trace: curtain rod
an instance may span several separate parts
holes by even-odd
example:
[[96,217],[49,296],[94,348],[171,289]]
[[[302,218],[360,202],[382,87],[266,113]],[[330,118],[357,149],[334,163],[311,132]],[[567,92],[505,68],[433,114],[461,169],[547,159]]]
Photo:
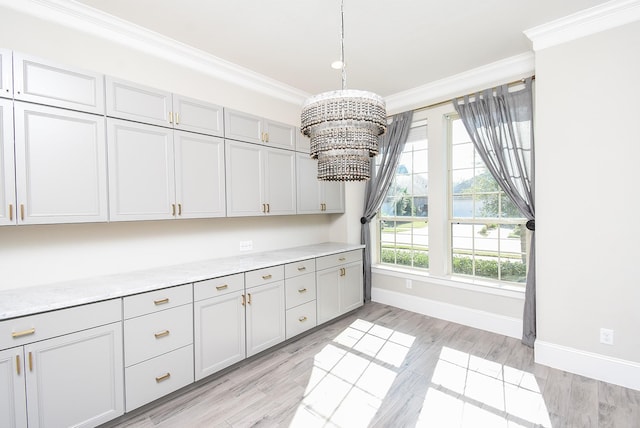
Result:
[[[433,108],[442,106],[453,102],[454,98],[450,99],[449,99],[425,106],[419,107],[412,110],[415,111]],[[528,78],[524,78],[506,83],[507,86],[513,86],[524,83],[524,81]],[[530,76],[532,80],[535,80],[535,75],[531,75],[533,76]],[[502,85],[497,85],[499,86],[503,86],[504,84]],[[473,94],[468,94],[471,95]]]

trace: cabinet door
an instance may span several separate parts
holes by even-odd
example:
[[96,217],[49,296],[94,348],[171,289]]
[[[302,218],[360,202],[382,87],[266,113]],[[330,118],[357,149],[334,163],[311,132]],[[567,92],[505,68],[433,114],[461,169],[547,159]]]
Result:
[[172,106],[172,95],[168,92],[107,76],[106,79],[106,115],[108,116],[167,127],[173,127],[173,116],[169,114]]
[[176,129],[178,129],[220,137],[224,136],[224,126],[223,108],[224,107],[173,94],[173,100],[174,124]]
[[19,207],[18,224],[90,222],[107,221],[107,184],[105,146],[104,117],[33,104],[16,102],[14,106],[15,112],[15,140],[17,203]]
[[246,354],[245,347],[245,312],[243,290],[200,301],[194,303],[194,338],[195,360],[195,379],[199,380],[244,359]]
[[227,141],[225,149],[226,159],[226,196],[227,216],[231,217],[240,216],[249,216],[262,215],[266,211],[265,207],[266,203],[263,188],[264,166],[262,146],[231,141]]
[[340,268],[331,268],[316,272],[317,323],[320,324],[333,319],[341,314],[340,305],[340,297],[339,278]]
[[122,323],[115,323],[31,344],[25,346],[28,413],[29,427],[86,427],[99,425],[124,413],[124,396],[122,346]]
[[302,152],[308,154],[310,153],[310,138],[301,133],[300,129],[296,127],[296,141],[295,150],[298,152]]
[[324,212],[329,213],[342,213],[345,211],[344,190],[345,185],[344,182],[323,181],[322,184],[322,198],[324,206]]
[[172,219],[177,211],[175,200],[174,153],[173,146],[173,130],[109,118],[107,129],[109,169],[109,187],[110,221]]
[[225,136],[228,139],[262,144],[264,136],[263,122],[261,118],[256,116],[228,109],[224,109],[225,122],[224,126]]
[[313,159],[306,153],[296,153],[297,197],[297,214],[308,214],[319,213],[322,211],[321,198],[321,188],[322,184],[317,178],[317,161]]
[[295,150],[296,131],[295,127],[285,124],[268,120],[264,120],[264,131],[266,135],[263,142],[269,146],[282,148],[291,150]]
[[174,138],[174,148],[176,168],[175,172],[176,188],[176,198],[178,205],[178,218],[197,218],[220,217],[225,216],[225,184],[224,161],[224,140],[220,138],[201,135],[179,131],[175,131]]
[[0,49],[0,97],[13,98],[13,84],[12,61],[12,51],[7,49]]
[[285,340],[285,310],[284,281],[278,281],[247,289],[246,304],[246,321],[247,357],[254,355],[275,345]]
[[358,262],[343,266],[340,274],[340,313],[343,314],[359,307],[363,305],[363,276],[362,263]]
[[75,69],[46,60],[15,52],[13,56],[14,74],[14,99],[99,114],[104,114],[104,76],[90,71]]
[[264,148],[265,172],[264,180],[265,192],[265,201],[267,204],[267,214],[274,215],[296,214],[296,192],[295,169],[295,152],[279,149]]
[[14,146],[13,142],[14,138],[13,125],[13,104],[11,100],[4,100],[0,99],[0,225],[16,224],[15,172],[14,165]]
[[23,347],[9,349],[0,352],[0,427],[10,427],[23,428],[27,426],[26,400]]

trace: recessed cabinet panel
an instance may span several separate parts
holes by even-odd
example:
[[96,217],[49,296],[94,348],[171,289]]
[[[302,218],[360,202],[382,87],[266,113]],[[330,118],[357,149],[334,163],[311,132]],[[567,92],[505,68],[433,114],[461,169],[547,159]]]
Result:
[[327,213],[344,213],[344,182],[321,181],[317,179],[317,161],[310,158],[308,154],[304,153],[296,153],[296,163],[297,169],[296,173],[298,186],[297,187],[297,214],[304,214]]
[[263,120],[259,117],[236,111],[229,109],[224,109],[225,121],[225,138],[242,141],[256,143],[262,143],[264,137]]
[[289,125],[271,121],[265,120],[266,144],[270,146],[275,146],[291,150],[295,150],[295,142],[296,134],[295,136],[296,129]]
[[0,97],[13,98],[13,84],[12,61],[12,51],[5,49],[0,49]]
[[247,290],[246,299],[246,321],[247,357],[254,355],[275,345],[285,340],[285,314],[284,281],[277,281],[271,283],[252,288]]
[[14,72],[14,99],[55,106],[76,110],[100,114],[104,114],[104,76],[90,71],[75,69],[46,60],[15,52],[13,56]]
[[224,125],[223,107],[197,100],[173,94],[173,109],[174,115],[177,114],[174,118],[175,128],[178,129],[220,137],[224,136]]
[[32,104],[15,102],[15,151],[16,155],[18,224],[94,222],[107,221],[107,188],[104,122],[104,117]]
[[222,217],[226,215],[225,203],[224,144],[223,138],[212,137],[179,131],[175,131],[174,139],[175,145],[176,179],[176,199],[179,204],[179,218],[193,218]]
[[323,181],[322,184],[323,189],[322,189],[324,208],[324,213],[343,213],[345,210],[344,182],[327,181]]
[[16,348],[0,351],[0,427],[27,427],[25,376],[25,372],[22,367],[24,360],[23,347]]
[[173,130],[109,118],[107,130],[108,136],[110,220],[117,221],[173,218],[176,210],[175,202],[174,175]]
[[107,116],[125,119],[168,127],[173,127],[173,117],[168,116],[172,105],[172,95],[168,92],[107,76],[106,79],[106,112]]
[[266,188],[265,193],[266,201],[268,204],[268,214],[277,215],[296,214],[296,192],[295,169],[295,152],[278,149],[265,149],[266,163],[264,184]]
[[259,215],[264,213],[263,205],[265,200],[263,188],[263,148],[257,145],[226,141],[226,182],[227,216],[250,216]]
[[301,152],[309,154],[310,152],[310,138],[306,136],[301,132],[299,128],[296,128],[295,133],[296,131],[296,142],[295,149],[297,152]]
[[6,100],[0,99],[0,225],[11,225],[16,224],[17,217],[15,187],[14,149],[13,104],[11,100]]

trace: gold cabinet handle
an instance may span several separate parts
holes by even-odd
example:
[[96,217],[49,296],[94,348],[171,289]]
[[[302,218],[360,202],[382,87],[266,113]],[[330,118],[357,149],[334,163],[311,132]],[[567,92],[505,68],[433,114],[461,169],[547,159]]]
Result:
[[13,204],[9,204],[9,220],[12,221],[13,221]]
[[170,334],[169,330],[164,330],[164,331],[157,333],[154,334],[155,338],[157,339],[168,336]]
[[267,280],[272,278],[272,275],[270,274],[266,274],[268,275],[264,275],[263,274],[262,279]]
[[341,261],[345,261],[347,259],[345,257],[341,257],[337,260]]
[[251,298],[251,293],[248,293],[247,296],[247,304],[251,304],[252,303]]
[[21,373],[21,366],[20,355],[16,355],[16,369],[17,375],[20,375]]
[[180,121],[180,117],[178,112],[176,112],[175,115],[175,124],[178,125]]
[[299,294],[300,293],[304,293],[307,292],[307,288],[300,288],[302,289],[298,289]]
[[169,119],[168,121],[169,123],[173,123],[173,112],[170,111],[168,117],[169,115]]
[[33,334],[35,334],[35,328],[30,328],[32,329],[25,330],[18,332],[12,332],[12,338],[17,338]]
[[161,305],[169,303],[169,298],[162,298],[164,299],[154,300],[154,303],[157,307],[157,305]]
[[305,266],[301,266],[297,268],[299,270],[297,271],[302,271],[306,270],[306,267]]
[[25,217],[24,212],[25,212],[24,208],[24,204],[20,204],[20,213],[21,219],[23,222]]
[[265,213],[266,213],[266,204],[263,203],[262,206],[262,212]]
[[346,271],[345,268],[340,268],[340,276],[344,276],[346,275]]
[[178,215],[181,216],[182,214],[182,205],[180,202],[178,205]]
[[216,290],[220,291],[224,290],[228,288],[228,284],[223,284],[225,285],[216,286]]
[[167,373],[161,376],[155,378],[156,382],[159,383],[163,381],[168,380],[170,378],[170,374],[168,371]]
[[172,204],[172,216],[175,216],[176,214],[176,204]]
[[270,213],[270,204],[268,203],[266,204],[267,210],[267,211],[265,212]]
[[242,294],[242,298],[241,303],[242,306],[245,306],[246,300],[245,296],[246,295]]
[[303,316],[299,318],[299,322],[303,322],[307,321],[307,317],[305,316]]
[[267,133],[265,133],[265,142],[269,142],[269,134]]
[[28,361],[29,371],[33,372],[33,363],[32,352],[29,352],[28,355]]

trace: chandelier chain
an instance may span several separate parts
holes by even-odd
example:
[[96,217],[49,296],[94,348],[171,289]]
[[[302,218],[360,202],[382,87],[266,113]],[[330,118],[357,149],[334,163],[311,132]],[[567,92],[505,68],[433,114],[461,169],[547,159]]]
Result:
[[342,82],[342,90],[346,90],[346,68],[344,50],[344,0],[341,0],[341,62],[342,68],[341,66]]

